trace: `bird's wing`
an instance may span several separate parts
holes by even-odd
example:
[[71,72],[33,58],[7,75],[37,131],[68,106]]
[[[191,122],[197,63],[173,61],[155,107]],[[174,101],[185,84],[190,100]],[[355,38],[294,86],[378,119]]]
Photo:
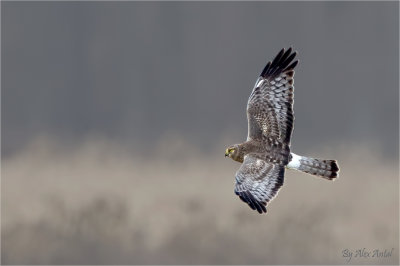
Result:
[[262,140],[263,136],[277,141],[289,144],[293,127],[293,122],[294,118],[293,111],[293,83],[294,69],[299,60],[292,62],[296,55],[296,52],[292,52],[292,47],[285,52],[283,48],[272,62],[268,62],[257,81],[249,98],[247,106],[248,130],[248,139]]
[[268,202],[274,198],[283,184],[285,167],[281,165],[272,163],[258,158],[253,154],[249,154],[244,157],[244,162],[236,173],[236,177],[235,194],[239,196],[241,200],[247,203],[253,210],[256,210],[260,213],[267,212],[266,206]]

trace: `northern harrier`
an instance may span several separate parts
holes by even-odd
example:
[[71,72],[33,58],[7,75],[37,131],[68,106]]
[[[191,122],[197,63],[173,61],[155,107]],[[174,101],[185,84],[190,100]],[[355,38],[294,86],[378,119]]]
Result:
[[287,51],[281,50],[272,62],[268,62],[257,80],[247,103],[248,134],[246,142],[230,146],[226,150],[225,155],[242,164],[236,174],[235,193],[254,210],[260,213],[267,212],[267,203],[273,199],[283,184],[285,168],[297,170],[333,181],[338,175],[339,169],[335,160],[325,160],[296,155],[290,151],[290,143],[294,120],[293,109],[293,83],[294,69],[299,61],[293,61],[296,55],[290,47]]

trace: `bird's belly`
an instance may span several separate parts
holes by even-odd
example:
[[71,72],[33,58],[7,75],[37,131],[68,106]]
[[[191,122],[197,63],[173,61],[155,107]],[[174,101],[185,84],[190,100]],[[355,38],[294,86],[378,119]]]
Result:
[[287,165],[289,162],[290,151],[289,147],[266,147],[264,151],[265,160],[272,163],[276,163],[284,165]]

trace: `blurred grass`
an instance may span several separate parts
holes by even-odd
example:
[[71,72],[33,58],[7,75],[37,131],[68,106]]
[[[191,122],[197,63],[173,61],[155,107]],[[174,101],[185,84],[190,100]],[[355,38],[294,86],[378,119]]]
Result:
[[298,153],[328,159],[338,159],[341,169],[338,181],[331,182],[296,172],[287,171],[284,185],[276,199],[269,206],[268,215],[259,215],[243,203],[233,194],[234,174],[240,165],[223,157],[225,144],[231,144],[231,140],[225,140],[210,154],[200,153],[198,148],[172,136],[158,143],[157,147],[145,153],[128,149],[99,138],[90,139],[77,148],[66,147],[47,137],[39,139],[11,157],[2,158],[2,264],[347,264],[341,253],[345,249],[395,249],[390,258],[353,258],[349,264],[398,264],[399,222],[398,162],[387,159],[370,146],[342,146],[331,149],[316,148],[308,153],[294,150]]

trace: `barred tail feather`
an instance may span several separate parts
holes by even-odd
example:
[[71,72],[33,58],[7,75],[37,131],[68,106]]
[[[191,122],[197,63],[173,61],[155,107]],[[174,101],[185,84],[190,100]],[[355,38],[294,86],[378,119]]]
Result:
[[336,160],[328,160],[316,159],[297,155],[291,152],[291,160],[287,166],[287,168],[301,171],[309,174],[314,175],[330,180],[332,180],[338,177],[339,168]]

